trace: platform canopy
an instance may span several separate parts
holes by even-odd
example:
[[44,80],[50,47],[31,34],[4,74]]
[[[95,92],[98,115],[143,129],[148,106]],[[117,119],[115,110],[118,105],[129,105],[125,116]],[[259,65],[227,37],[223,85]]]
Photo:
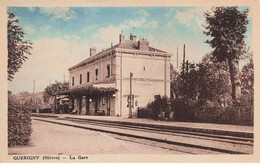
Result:
[[104,86],[105,87],[99,86],[95,86],[92,85],[88,86],[76,88],[73,88],[68,90],[59,92],[53,95],[70,95],[75,96],[79,95],[94,96],[108,95],[112,95],[116,93],[117,91],[118,90],[114,87]]

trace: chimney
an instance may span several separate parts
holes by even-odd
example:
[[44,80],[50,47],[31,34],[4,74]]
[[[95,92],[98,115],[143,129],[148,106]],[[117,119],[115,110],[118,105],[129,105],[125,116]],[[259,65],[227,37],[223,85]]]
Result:
[[135,41],[136,41],[136,36],[134,34],[133,36],[131,32],[130,34],[130,40]]
[[96,49],[97,48],[94,47],[90,48],[90,57],[94,55],[95,53],[96,55]]
[[119,36],[119,43],[120,43],[124,42],[125,38],[125,34],[124,36],[123,31],[121,31],[121,34]]
[[149,51],[149,41],[146,39],[143,38],[138,41],[138,46],[139,50]]

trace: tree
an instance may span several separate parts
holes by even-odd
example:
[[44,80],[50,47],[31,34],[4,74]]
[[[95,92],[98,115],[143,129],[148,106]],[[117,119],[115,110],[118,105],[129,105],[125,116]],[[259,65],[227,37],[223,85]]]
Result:
[[20,20],[16,19],[14,14],[12,13],[8,13],[8,23],[7,27],[8,35],[8,80],[11,81],[14,77],[14,75],[22,65],[28,58],[25,54],[29,55],[31,54],[30,51],[32,48],[32,43],[29,41],[23,40],[25,34],[22,28],[18,25],[19,21]]
[[242,69],[241,76],[241,88],[242,94],[241,99],[242,97],[242,102],[244,102],[244,105],[247,106],[254,106],[254,65],[252,55],[251,55],[249,63],[245,65]]
[[237,100],[241,94],[240,81],[239,77],[238,64],[239,59],[246,53],[246,46],[244,41],[245,35],[246,30],[247,30],[246,26],[248,23],[247,14],[248,16],[248,10],[243,11],[239,11],[236,7],[216,7],[212,9],[212,12],[206,12],[205,15],[206,21],[208,25],[204,27],[206,28],[204,32],[207,36],[211,36],[213,39],[205,41],[214,49],[212,54],[215,58],[217,62],[227,61],[229,66],[230,77],[232,89],[232,98],[233,102],[237,101]]
[[43,98],[43,94],[42,92],[36,93],[30,93],[26,91],[22,92],[20,92],[20,93],[16,95],[11,95],[13,96],[13,100],[15,100],[19,105],[23,105],[26,108],[30,110],[34,110],[42,108],[44,105]]
[[230,101],[230,89],[229,72],[225,71],[228,67],[227,62],[221,62],[223,63],[218,62],[216,63],[213,59],[215,58],[210,54],[206,54],[203,58],[201,62],[197,64],[193,63],[186,63],[185,70],[185,77],[182,72],[172,80],[171,85],[171,89],[175,100],[176,99],[183,99],[190,104],[195,104],[196,103],[200,105],[205,105],[210,102],[214,106],[227,106]]
[[227,106],[229,102],[231,97],[230,94],[231,91],[229,78],[229,72],[226,71],[228,67],[227,63],[225,62],[217,62],[217,64],[211,54],[206,54],[203,58],[201,62],[197,65],[198,67],[197,73],[198,77],[197,82],[198,90],[199,96],[198,94],[198,99],[202,102],[210,101],[216,105]]

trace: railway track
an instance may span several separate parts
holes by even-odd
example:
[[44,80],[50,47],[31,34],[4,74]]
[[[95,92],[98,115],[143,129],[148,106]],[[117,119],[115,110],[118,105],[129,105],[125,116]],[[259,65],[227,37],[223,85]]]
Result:
[[184,131],[168,129],[162,129],[151,127],[137,125],[131,124],[121,124],[113,122],[107,122],[94,120],[84,119],[70,118],[48,117],[34,117],[34,120],[38,120],[46,122],[69,126],[92,130],[101,132],[105,132],[117,139],[148,145],[162,148],[177,151],[184,153],[191,154],[221,154],[225,153],[232,154],[253,154],[253,138],[229,136],[188,131]]
[[[170,135],[174,136],[178,135],[182,135],[184,137],[191,137],[195,138],[197,137],[201,139],[209,139],[218,140],[224,142],[231,142],[238,141],[238,143],[243,144],[250,145],[252,144],[248,142],[253,142],[253,139],[251,138],[239,137],[230,136],[226,136],[213,134],[202,133],[189,131],[182,131],[167,129],[161,129],[150,127],[145,127],[133,124],[132,125],[126,124],[120,124],[112,122],[103,122],[88,120],[79,119],[75,118],[64,118],[59,120],[67,120],[79,123],[86,124],[92,124],[102,126],[108,126],[116,128],[121,128],[131,130],[147,132],[158,133]],[[232,141],[227,141],[227,140],[231,140]]]

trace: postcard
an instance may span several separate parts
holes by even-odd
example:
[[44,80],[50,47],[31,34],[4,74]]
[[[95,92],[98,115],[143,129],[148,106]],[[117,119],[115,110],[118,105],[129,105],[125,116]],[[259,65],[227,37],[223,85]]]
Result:
[[155,0],[143,0],[139,1],[127,0],[118,1],[112,0],[66,1],[62,0],[46,1],[5,0],[1,2],[1,33],[1,116],[1,163],[69,163],[73,162],[98,163],[220,163],[259,163],[259,97],[259,11],[259,1],[252,0],[242,1],[216,1],[196,0],[192,1],[170,0],[163,1]]

